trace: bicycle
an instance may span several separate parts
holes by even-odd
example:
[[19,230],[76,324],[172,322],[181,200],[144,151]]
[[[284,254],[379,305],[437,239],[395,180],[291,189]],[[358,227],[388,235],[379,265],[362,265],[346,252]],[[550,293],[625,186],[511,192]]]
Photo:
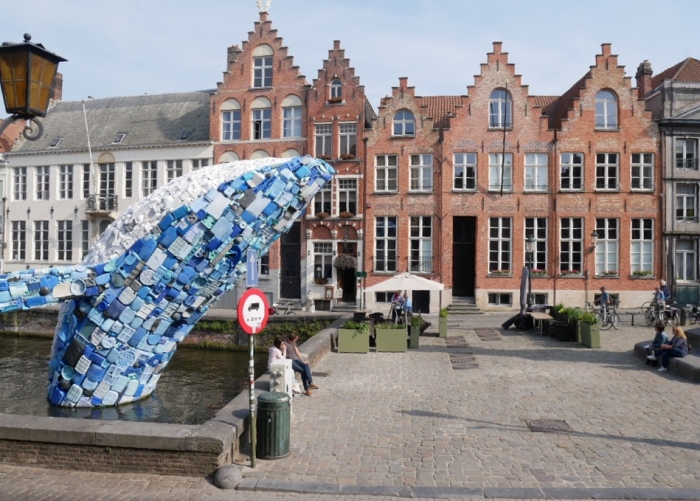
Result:
[[686,304],[687,318],[689,323],[694,325],[700,318],[700,308],[696,305]]
[[[291,302],[287,301],[286,303],[273,303],[269,310],[270,315],[280,314],[285,315],[296,315],[296,313],[291,307]],[[279,312],[280,307],[284,308],[283,314]]]
[[605,308],[601,305],[598,309],[595,310],[596,315],[598,318],[598,324],[601,329],[606,330],[612,327],[616,330],[620,328],[621,320],[616,310],[617,305],[618,307],[619,301],[618,303],[614,303]]

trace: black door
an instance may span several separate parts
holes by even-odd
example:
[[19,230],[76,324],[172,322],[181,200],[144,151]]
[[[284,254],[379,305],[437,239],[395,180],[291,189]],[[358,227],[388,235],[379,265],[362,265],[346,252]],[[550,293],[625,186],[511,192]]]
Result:
[[454,296],[474,297],[475,293],[475,240],[476,218],[472,217],[453,217],[453,272],[452,283]]
[[413,313],[418,313],[425,314],[430,313],[430,291],[413,291],[412,296],[412,309]]
[[294,299],[301,298],[301,223],[294,223],[288,233],[283,234],[281,238],[281,286],[280,295],[284,298]]
[[352,268],[350,269],[345,269],[340,272],[342,273],[341,280],[343,293],[342,298],[342,302],[355,302],[356,298],[356,275],[355,277],[356,270]]

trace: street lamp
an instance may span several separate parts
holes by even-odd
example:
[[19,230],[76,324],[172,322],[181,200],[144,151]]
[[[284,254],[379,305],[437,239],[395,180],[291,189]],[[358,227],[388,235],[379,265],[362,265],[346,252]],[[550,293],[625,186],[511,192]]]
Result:
[[532,291],[532,265],[533,253],[535,249],[536,240],[531,235],[526,238],[525,244],[527,265],[528,271],[528,283],[527,306],[528,310],[532,306],[533,302]]
[[586,255],[594,252],[597,244],[598,234],[595,228],[590,236],[591,238],[591,247],[587,248],[584,256],[584,264],[585,272],[584,270],[585,284],[585,301],[588,302],[589,298],[589,289],[588,278],[589,280],[588,266],[586,260]]
[[0,87],[2,91],[6,112],[12,115],[0,126],[0,136],[10,124],[18,120],[25,120],[36,125],[37,132],[29,125],[25,126],[23,134],[26,139],[34,141],[40,138],[43,133],[43,126],[37,117],[44,117],[47,111],[59,63],[67,60],[46,50],[42,44],[30,43],[31,35],[25,34],[23,43],[4,42],[0,47]]

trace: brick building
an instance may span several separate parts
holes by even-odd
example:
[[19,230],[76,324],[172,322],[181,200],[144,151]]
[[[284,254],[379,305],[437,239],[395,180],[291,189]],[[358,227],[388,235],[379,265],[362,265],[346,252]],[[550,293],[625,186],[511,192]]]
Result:
[[[603,284],[626,304],[640,304],[654,287],[646,279],[660,277],[663,261],[658,240],[660,210],[655,190],[661,181],[658,157],[658,130],[607,43],[587,73],[562,96],[532,96],[498,41],[465,96],[419,97],[404,77],[381,104],[368,139],[367,200],[365,269],[370,270],[369,285],[397,272],[411,271],[444,283],[451,291],[431,296],[414,293],[414,310],[432,311],[456,298],[473,298],[482,309],[513,308],[520,303],[520,273],[526,262],[525,239],[534,238],[532,287],[536,302],[581,305]],[[366,297],[369,306],[385,297]]]

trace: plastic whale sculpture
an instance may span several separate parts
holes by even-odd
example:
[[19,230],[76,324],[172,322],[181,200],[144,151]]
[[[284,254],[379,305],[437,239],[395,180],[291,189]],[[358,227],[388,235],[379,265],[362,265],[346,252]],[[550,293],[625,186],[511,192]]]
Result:
[[50,357],[48,399],[53,405],[69,407],[115,406],[144,398],[152,393],[177,346],[221,295],[232,288],[246,270],[246,250],[251,247],[261,255],[299,218],[312,198],[335,175],[333,168],[321,160],[305,157],[289,159],[268,158],[211,166],[174,180],[140,201],[115,220],[92,247],[81,265],[15,272],[0,276],[0,312],[24,310],[62,302]]

